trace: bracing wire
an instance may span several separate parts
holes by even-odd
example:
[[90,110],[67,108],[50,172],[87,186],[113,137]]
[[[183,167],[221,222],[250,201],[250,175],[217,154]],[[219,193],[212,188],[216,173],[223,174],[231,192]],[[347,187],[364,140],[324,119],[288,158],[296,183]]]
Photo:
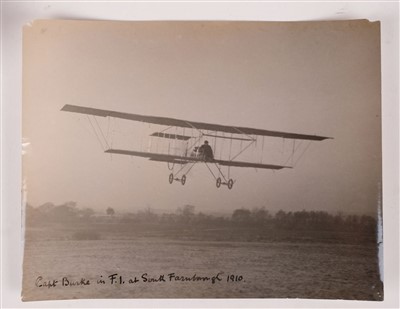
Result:
[[107,117],[107,132],[106,137],[108,141],[110,129],[110,117]]
[[227,182],[227,180],[222,172],[220,166],[219,168],[218,164],[214,163],[219,172],[219,175],[223,177],[224,181]]
[[95,128],[91,120],[90,119],[89,115],[86,115],[92,128],[99,143],[103,151],[105,150],[105,149],[102,143],[100,138],[99,137]]
[[168,169],[171,171],[174,169],[175,164],[173,161],[172,166],[171,168],[170,163],[171,162],[167,162]]
[[231,156],[232,142],[233,138],[232,140],[233,134],[231,134],[230,144],[229,151],[229,160],[231,160]]
[[[182,158],[185,154],[186,157],[187,153],[187,143],[183,142],[182,145],[181,154]],[[185,136],[185,128],[183,128],[183,134],[181,135]],[[186,145],[186,149],[185,147]]]
[[177,127],[175,127],[175,131],[174,144],[174,153],[172,154],[176,155],[177,153]]
[[[179,170],[175,173],[173,174],[176,176],[178,176],[181,171],[186,167],[186,164],[183,164]],[[194,162],[192,166],[190,167],[186,173],[184,173],[184,175],[188,174],[191,169],[197,162]]]
[[149,136],[148,150],[148,152],[151,152],[152,150],[152,143],[153,139],[150,137]]
[[286,165],[291,159],[293,164],[293,157],[295,152],[299,149],[303,142],[303,140],[301,140],[300,143],[299,142],[290,156],[289,156],[283,165]]
[[171,128],[173,127],[171,126],[168,127],[160,131],[160,133],[162,133],[170,129]]
[[261,158],[260,162],[262,165],[263,160],[264,150],[264,136],[262,136],[262,145],[261,154]]
[[296,165],[305,153],[310,146],[311,145],[311,141],[309,141],[309,142],[301,154],[296,161],[295,161],[293,166],[295,167]]
[[291,158],[292,156],[292,161],[291,159],[292,163],[292,167],[293,165],[293,161],[295,149],[295,144],[296,140],[293,140],[292,154]]
[[[186,172],[186,173],[183,174],[186,175],[191,171],[191,170],[197,162],[194,162]],[[186,165],[182,166],[185,167],[185,166]]]
[[[221,160],[222,156],[223,149],[224,143],[224,138],[222,138],[221,143],[219,159]],[[222,132],[222,135],[225,136],[224,132]]]
[[[214,138],[214,154],[216,150],[216,142],[217,138],[215,136]],[[217,132],[215,131],[214,131],[216,133],[214,133],[216,136]]]
[[96,123],[98,128],[99,128],[99,130],[103,138],[105,143],[109,150],[110,148],[107,141],[106,137],[105,137],[103,132],[99,124],[98,123],[97,119],[96,118],[95,116],[94,118]]
[[211,169],[206,162],[204,162],[206,166],[216,181],[217,178],[214,174]]
[[142,147],[143,145],[143,122],[141,122],[140,125],[140,151],[143,151]]

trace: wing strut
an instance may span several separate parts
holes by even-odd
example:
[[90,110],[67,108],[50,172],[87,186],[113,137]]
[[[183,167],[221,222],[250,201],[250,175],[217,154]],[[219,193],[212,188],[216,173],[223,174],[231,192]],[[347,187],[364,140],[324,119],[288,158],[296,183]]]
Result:
[[263,154],[264,148],[264,136],[262,136],[262,145],[261,158],[260,162],[262,165],[263,157],[264,152]]

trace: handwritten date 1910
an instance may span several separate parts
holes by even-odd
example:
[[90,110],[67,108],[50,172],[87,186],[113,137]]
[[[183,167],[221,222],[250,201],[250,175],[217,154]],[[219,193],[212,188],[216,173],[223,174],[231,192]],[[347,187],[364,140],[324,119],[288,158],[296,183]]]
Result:
[[226,280],[228,282],[244,282],[244,279],[242,275],[238,275],[230,274],[231,275],[227,275]]

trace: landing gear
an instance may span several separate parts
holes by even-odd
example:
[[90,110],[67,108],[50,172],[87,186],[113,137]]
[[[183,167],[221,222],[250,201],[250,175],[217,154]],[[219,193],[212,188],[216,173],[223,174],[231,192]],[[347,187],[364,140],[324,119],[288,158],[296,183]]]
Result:
[[182,185],[185,185],[186,181],[186,175],[181,175],[183,176],[179,179],[180,178],[174,178],[174,177],[173,173],[170,173],[169,178],[169,183],[171,184],[175,181],[173,180],[180,181]]
[[220,188],[221,184],[221,182],[222,182],[220,177],[219,176],[216,180],[216,187],[219,188]]
[[232,189],[234,183],[233,179],[229,179],[228,182],[223,182],[221,178],[219,177],[217,178],[216,179],[216,187],[219,188],[220,188],[221,185],[225,185],[230,189]]
[[[233,179],[229,178],[229,169],[228,172],[228,177],[225,176],[222,171],[214,161],[214,163],[217,168],[219,172],[219,174],[214,174],[213,172],[207,163],[208,162],[204,162],[210,172],[214,178],[216,187],[219,188],[222,186],[227,186],[230,191],[233,187],[234,183]],[[197,162],[194,162],[187,171],[183,171],[184,166],[176,172],[174,173],[171,169],[171,172],[168,179],[170,184],[174,183],[174,181],[180,182],[182,184],[180,185],[185,185],[187,180],[187,176],[186,176],[195,164]]]

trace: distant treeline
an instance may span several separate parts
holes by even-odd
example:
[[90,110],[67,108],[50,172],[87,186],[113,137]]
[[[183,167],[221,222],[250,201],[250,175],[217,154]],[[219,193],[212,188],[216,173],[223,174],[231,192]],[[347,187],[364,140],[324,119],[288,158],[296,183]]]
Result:
[[173,213],[157,214],[150,209],[133,213],[118,213],[111,207],[105,209],[104,213],[100,214],[89,208],[78,208],[76,202],[68,202],[61,205],[55,205],[51,203],[47,203],[38,207],[26,206],[26,220],[27,226],[33,226],[39,224],[66,224],[70,225],[86,223],[131,225],[168,227],[168,226],[188,228],[202,228],[206,229],[219,227],[240,228],[261,228],[291,230],[310,230],[329,231],[333,230],[348,231],[361,231],[371,233],[376,233],[377,223],[376,218],[365,215],[355,215],[331,214],[325,211],[292,211],[286,212],[281,210],[272,215],[265,207],[255,208],[250,210],[243,208],[234,210],[230,216],[219,216],[195,212],[195,206],[187,205],[180,207]]

